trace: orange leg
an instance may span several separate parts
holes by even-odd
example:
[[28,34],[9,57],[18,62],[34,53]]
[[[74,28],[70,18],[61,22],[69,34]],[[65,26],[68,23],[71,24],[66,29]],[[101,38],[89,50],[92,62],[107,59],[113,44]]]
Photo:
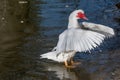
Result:
[[73,65],[68,65],[68,61],[66,61],[68,60],[64,61],[65,67],[68,68],[75,68],[75,66]]
[[71,65],[78,65],[82,63],[80,62],[74,62],[72,57],[70,60]]

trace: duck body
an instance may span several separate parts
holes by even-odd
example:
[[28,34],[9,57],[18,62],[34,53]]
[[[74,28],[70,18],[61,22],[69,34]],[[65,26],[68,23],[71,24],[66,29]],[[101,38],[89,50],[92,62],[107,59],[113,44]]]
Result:
[[61,62],[70,61],[73,56],[74,58],[75,53],[78,52],[83,52],[90,51],[90,50],[95,48],[99,46],[104,40],[105,38],[114,36],[115,34],[114,35],[114,30],[111,28],[110,27],[99,24],[92,23],[88,22],[83,22],[80,24],[78,23],[78,19],[83,19],[88,20],[86,16],[85,15],[83,10],[76,10],[72,12],[69,17],[68,28],[69,29],[67,29],[59,35],[59,39],[56,47],[50,52],[40,55],[42,57],[40,58],[45,58],[55,60],[53,61]]

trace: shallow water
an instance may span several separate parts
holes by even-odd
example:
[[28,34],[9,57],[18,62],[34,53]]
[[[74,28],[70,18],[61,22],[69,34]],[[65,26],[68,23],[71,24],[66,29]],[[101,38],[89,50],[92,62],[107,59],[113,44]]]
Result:
[[[120,36],[120,22],[118,22],[113,18],[119,18],[120,16],[120,10],[118,10],[115,6],[116,3],[120,1],[120,0],[90,0],[92,1],[84,0],[77,0],[77,5],[75,1],[76,0],[35,0],[37,1],[32,1],[30,7],[31,12],[29,20],[30,21],[35,24],[34,25],[26,21],[26,22],[22,24],[16,21],[18,20],[19,21],[24,20],[24,15],[20,17],[18,14],[16,18],[9,16],[8,15],[6,19],[8,20],[9,24],[3,24],[0,28],[1,28],[0,35],[1,39],[0,40],[0,80],[120,80],[120,40],[119,42]],[[115,29],[116,35],[116,36],[111,39],[105,40],[105,44],[101,45],[99,49],[95,49],[95,51],[92,51],[92,54],[86,53],[79,53],[75,56],[75,60],[80,61],[83,63],[79,65],[78,66],[78,67],[74,69],[66,69],[62,63],[56,63],[56,62],[44,59],[41,60],[39,57],[40,55],[49,51],[56,45],[58,38],[59,34],[64,31],[67,27],[68,17],[70,13],[70,12],[74,11],[76,4],[78,9],[80,8],[84,10],[89,20],[88,22],[93,22],[102,24],[107,25]],[[27,13],[22,12],[26,15]],[[28,4],[23,5],[24,6]],[[5,23],[5,21],[2,22]]]

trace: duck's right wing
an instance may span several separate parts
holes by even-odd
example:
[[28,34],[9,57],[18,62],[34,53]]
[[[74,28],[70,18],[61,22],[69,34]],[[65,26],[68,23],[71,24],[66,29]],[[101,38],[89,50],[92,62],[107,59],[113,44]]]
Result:
[[58,52],[67,51],[74,50],[80,52],[85,52],[95,48],[100,45],[103,41],[105,37],[105,35],[92,31],[79,29],[68,29],[64,31],[64,32],[60,34],[58,44],[57,43],[56,49]]

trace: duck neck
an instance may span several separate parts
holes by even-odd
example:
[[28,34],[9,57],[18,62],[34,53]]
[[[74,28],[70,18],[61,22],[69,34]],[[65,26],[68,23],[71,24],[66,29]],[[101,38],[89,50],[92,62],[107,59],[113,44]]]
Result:
[[79,24],[77,19],[71,18],[73,19],[69,19],[68,28],[79,28]]

